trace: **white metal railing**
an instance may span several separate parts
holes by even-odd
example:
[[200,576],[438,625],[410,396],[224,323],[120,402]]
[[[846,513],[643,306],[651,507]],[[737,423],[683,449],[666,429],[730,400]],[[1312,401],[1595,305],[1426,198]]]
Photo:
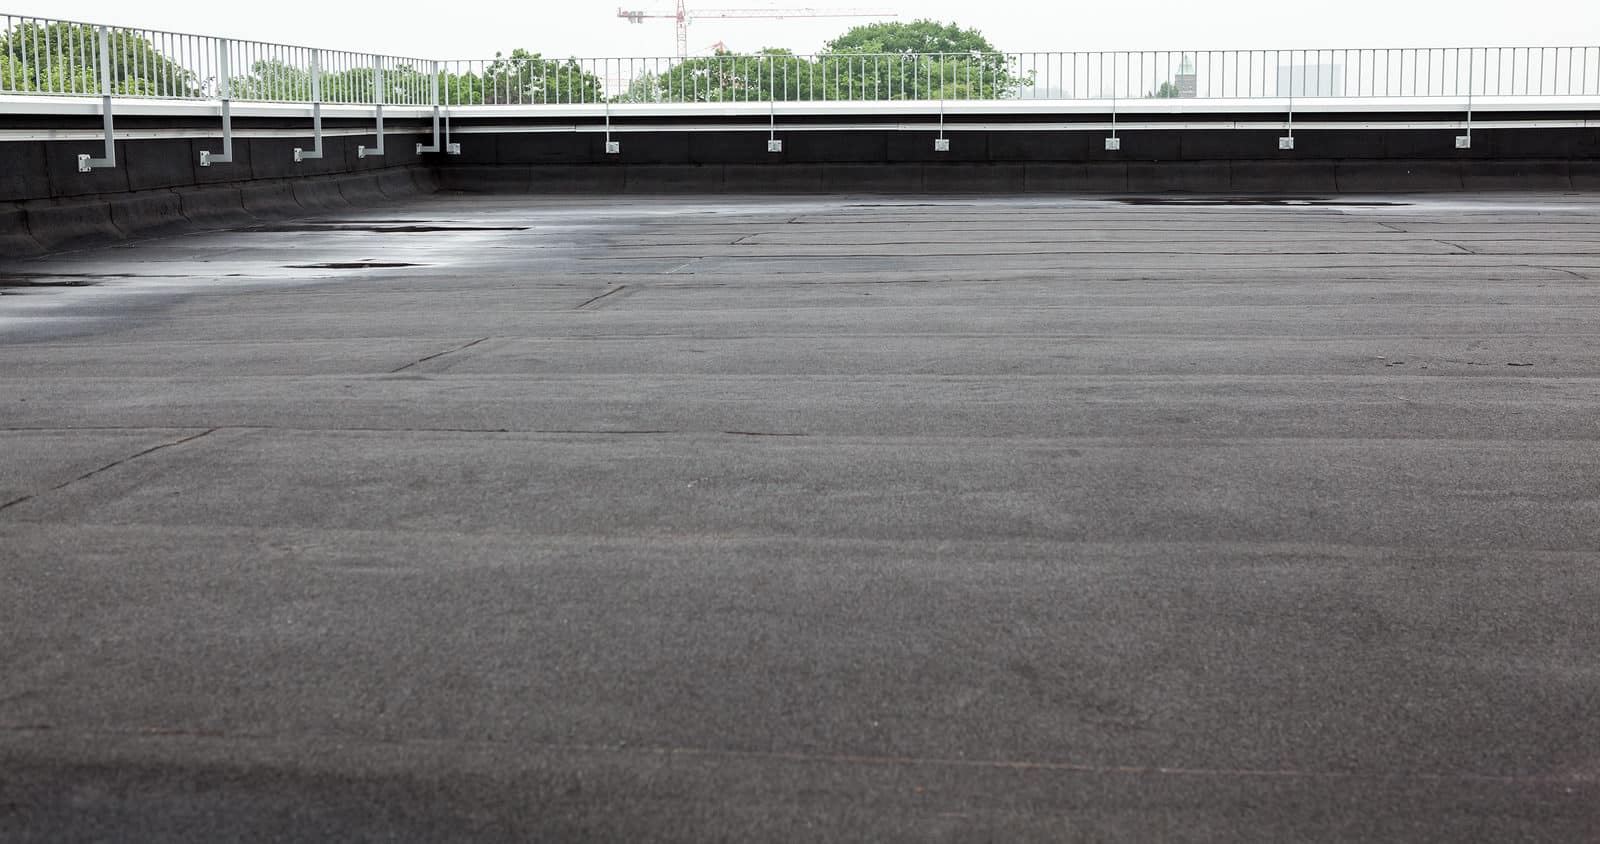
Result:
[[524,54],[487,60],[445,61],[439,67],[446,104],[454,106],[490,104],[555,105],[614,103],[835,102],[972,100],[1251,99],[1600,96],[1600,47],[1509,47],[1288,50],[1055,52],[975,54],[723,54],[693,58],[578,58],[555,60]]
[[[0,16],[0,94],[128,97],[189,100],[219,99],[231,93],[231,99],[256,102],[432,105],[434,62],[421,59],[330,50],[217,37],[4,14]],[[105,41],[106,62],[101,61],[101,40]]]
[[567,105],[614,103],[831,102],[974,100],[1238,99],[1600,96],[1600,47],[1552,47],[995,53],[991,54],[726,54],[689,58],[547,58],[521,51],[491,59],[438,61],[0,14],[0,94],[50,95],[410,106]]

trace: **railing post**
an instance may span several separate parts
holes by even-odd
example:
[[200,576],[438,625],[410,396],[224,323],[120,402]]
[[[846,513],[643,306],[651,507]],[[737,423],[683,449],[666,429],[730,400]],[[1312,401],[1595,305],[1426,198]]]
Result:
[[1293,130],[1294,108],[1294,93],[1291,86],[1291,90],[1288,103],[1288,112],[1287,135],[1279,138],[1279,151],[1289,151],[1295,149],[1295,140]]
[[231,59],[228,39],[219,39],[217,49],[218,73],[218,92],[220,97],[223,134],[223,150],[221,154],[214,154],[207,150],[200,151],[200,166],[208,167],[215,163],[233,163],[233,135],[231,127]]
[[96,158],[88,154],[77,155],[79,173],[87,173],[98,168],[115,168],[116,164],[112,97],[114,89],[112,78],[110,56],[110,34],[106,26],[97,26],[99,78],[102,103],[104,139],[104,157]]
[[608,155],[616,155],[620,154],[620,141],[612,141],[611,133],[610,104],[609,101],[605,104],[605,123],[604,152]]
[[1121,151],[1120,139],[1117,133],[1118,101],[1117,78],[1115,59],[1113,57],[1112,68],[1112,86],[1111,135],[1104,142],[1104,148],[1108,151]]
[[1466,134],[1455,137],[1455,148],[1464,150],[1472,147],[1473,96],[1473,79],[1475,50],[1469,49],[1468,90],[1467,99]]
[[769,139],[767,143],[767,152],[770,154],[782,153],[783,149],[783,141],[776,138],[775,111],[775,100],[769,99]]

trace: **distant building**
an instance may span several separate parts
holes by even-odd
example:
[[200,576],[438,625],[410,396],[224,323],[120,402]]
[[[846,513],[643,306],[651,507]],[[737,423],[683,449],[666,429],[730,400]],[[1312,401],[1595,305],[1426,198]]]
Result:
[[1193,57],[1185,53],[1180,62],[1180,67],[1175,79],[1179,98],[1196,98],[1198,94],[1197,74]]
[[1310,97],[1332,97],[1345,95],[1344,82],[1344,70],[1341,64],[1284,65],[1278,68],[1277,92],[1279,96]]

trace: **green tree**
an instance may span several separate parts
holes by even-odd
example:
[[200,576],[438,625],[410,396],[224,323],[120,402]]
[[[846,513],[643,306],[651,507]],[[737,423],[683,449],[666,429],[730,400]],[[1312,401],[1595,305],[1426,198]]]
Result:
[[1154,98],[1158,99],[1177,98],[1181,97],[1180,90],[1177,85],[1170,81],[1165,81],[1154,91],[1146,94],[1146,98]]
[[576,59],[557,60],[545,59],[539,54],[518,48],[508,57],[498,54],[477,80],[478,90],[477,100],[489,104],[538,104],[599,103],[605,100],[602,82],[596,75],[582,67]]
[[[99,31],[95,26],[65,23],[25,23],[0,32],[0,90],[100,95]],[[523,104],[604,102],[602,80],[572,59],[553,61],[519,48],[508,56],[500,55],[479,73],[440,72],[437,82],[442,102],[453,104],[510,103]],[[185,97],[216,96],[222,87],[218,79],[202,79],[162,53],[152,42],[134,31],[109,29],[110,92],[123,95]],[[384,67],[380,78],[375,68],[367,66],[322,71],[319,87],[323,103],[371,103],[376,95],[375,84],[381,78],[384,103],[430,105],[435,82],[430,73],[407,64]],[[311,102],[314,90],[311,67],[268,58],[254,61],[246,71],[228,78],[230,94],[235,100]]]
[[374,101],[377,81],[381,77],[384,104],[431,105],[432,93],[429,75],[407,64],[384,68],[380,77],[374,67],[357,67],[322,76],[320,86],[323,101],[331,103],[370,103]]
[[630,79],[626,90],[613,98],[613,102],[624,103],[651,103],[661,101],[663,94],[663,75],[659,74],[654,71],[643,71]]
[[659,84],[663,99],[670,102],[728,102],[791,101],[814,98],[810,94],[817,79],[814,63],[787,50],[769,48],[753,55],[719,52],[715,55],[682,60],[660,76]]
[[[93,95],[100,94],[99,29],[93,26],[67,23],[24,23],[0,34],[0,74],[4,74],[4,86],[10,90]],[[150,96],[190,97],[200,95],[200,84],[193,73],[165,56],[147,39],[133,31],[112,29],[109,34],[110,91],[115,94]]]
[[963,54],[978,56],[997,54],[998,50],[976,29],[963,29],[954,23],[944,24],[932,20],[922,19],[910,23],[896,22],[881,22],[857,26],[827,43],[824,52],[831,53],[901,54]]
[[465,105],[482,104],[484,100],[484,85],[480,76],[472,72],[458,73],[443,69],[440,73],[440,89],[441,103],[451,105]]
[[[376,73],[372,67],[359,67],[321,74],[318,87],[313,85],[311,67],[291,64],[274,58],[260,60],[252,64],[248,73],[230,78],[232,99],[286,102],[310,102],[320,87],[321,101],[329,103],[369,103],[374,101]],[[387,104],[427,105],[432,103],[432,82],[427,74],[407,64],[385,68],[383,72],[383,101]]]
[[820,60],[821,98],[831,99],[996,99],[1016,96],[1021,88],[1032,83],[1032,75],[1017,72],[1008,56],[998,51],[978,30],[930,20],[918,20],[910,23],[890,22],[857,26],[827,44]]
[[754,54],[724,53],[682,60],[660,75],[636,80],[616,101],[722,102],[818,100],[866,100],[995,99],[1016,96],[1023,86],[1032,84],[1032,75],[1017,73],[1009,57],[997,51],[978,31],[926,20],[909,23],[878,23],[854,28],[830,42],[814,61],[785,50],[766,49]]
[[32,72],[19,60],[8,54],[0,54],[0,91],[7,91],[28,90],[26,83]]
[[310,69],[287,64],[277,59],[265,59],[253,63],[248,74],[230,78],[231,96],[239,100],[265,100],[308,101],[313,97]]

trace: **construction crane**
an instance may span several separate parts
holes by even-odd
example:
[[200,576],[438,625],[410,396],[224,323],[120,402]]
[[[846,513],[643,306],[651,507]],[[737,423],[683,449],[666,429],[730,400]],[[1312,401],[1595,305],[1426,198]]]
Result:
[[677,0],[675,11],[648,12],[619,9],[617,15],[633,23],[642,23],[648,19],[674,19],[676,24],[676,54],[679,59],[687,58],[688,26],[691,21],[698,18],[741,19],[830,18],[855,17],[896,17],[897,13],[888,11],[859,9],[818,9],[810,8],[776,9],[751,8],[735,9],[708,9],[686,10],[685,0]]

